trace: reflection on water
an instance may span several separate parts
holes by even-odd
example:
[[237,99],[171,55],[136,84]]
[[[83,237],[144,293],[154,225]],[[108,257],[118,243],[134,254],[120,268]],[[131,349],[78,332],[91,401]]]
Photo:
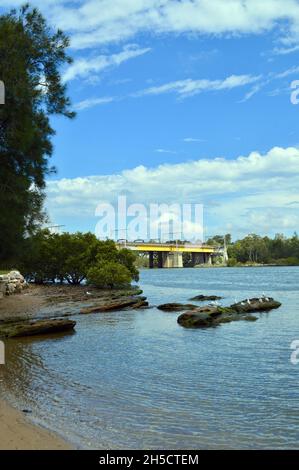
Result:
[[258,322],[237,322],[206,330],[185,330],[176,323],[177,313],[167,313],[156,310],[115,312],[79,317],[75,334],[51,337],[8,341],[6,345],[6,368],[0,367],[1,390],[22,407],[31,409],[35,420],[65,435],[81,447],[88,448],[293,448],[298,446],[299,430],[299,396],[298,385],[299,367],[290,363],[290,342],[299,338],[298,297],[299,268],[238,268],[234,269],[195,269],[142,271],[141,284],[151,304],[173,301],[182,302],[199,293],[224,295],[225,303],[264,292],[282,301],[283,305],[279,310],[260,315]]

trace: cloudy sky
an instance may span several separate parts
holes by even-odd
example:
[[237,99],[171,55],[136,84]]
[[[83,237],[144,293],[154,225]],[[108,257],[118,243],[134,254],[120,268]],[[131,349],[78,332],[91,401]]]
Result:
[[[299,78],[299,0],[32,0],[31,4],[39,7],[53,27],[60,27],[70,35],[74,63],[62,72],[75,108],[78,113],[76,120],[69,122],[61,118],[52,120],[57,132],[54,142],[55,152],[52,162],[58,169],[58,173],[48,181],[47,207],[53,223],[64,224],[68,230],[94,230],[97,220],[94,211],[100,202],[114,202],[119,194],[127,194],[130,203],[203,203],[206,234],[231,232],[235,238],[251,232],[272,235],[278,232],[293,233],[299,224],[299,107],[291,103],[291,83]],[[16,0],[0,0],[0,13],[24,3]]]

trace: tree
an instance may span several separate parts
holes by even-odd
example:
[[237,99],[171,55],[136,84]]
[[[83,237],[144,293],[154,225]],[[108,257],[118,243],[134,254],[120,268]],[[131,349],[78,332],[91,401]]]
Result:
[[130,284],[132,277],[131,273],[125,266],[118,263],[113,262],[109,262],[104,265],[98,265],[93,267],[89,269],[87,276],[88,283],[100,288],[109,287],[109,288],[122,287]]
[[223,246],[225,242],[226,245],[230,245],[232,241],[231,238],[231,234],[227,234],[223,236],[221,235],[216,235],[212,237],[209,238],[206,243],[208,245],[215,246]]
[[[107,276],[110,271],[112,277],[116,271],[120,276],[129,273],[129,281],[139,279],[139,273],[135,266],[136,259],[135,254],[126,249],[118,250],[114,242],[110,240],[106,241],[99,241],[94,234],[77,232],[72,234],[68,233],[58,234],[51,233],[47,230],[40,230],[24,240],[24,249],[20,261],[19,266],[27,279],[38,283],[64,281],[74,285],[81,284],[87,277],[91,268],[104,269]],[[112,263],[112,268],[107,271],[106,267]],[[115,271],[115,265],[120,266],[119,270]],[[125,278],[127,284],[128,275]]]
[[54,114],[71,118],[75,116],[70,110],[70,102],[66,95],[66,86],[62,82],[59,70],[61,66],[71,62],[66,52],[69,41],[62,31],[52,31],[47,25],[45,20],[36,8],[32,9],[26,4],[18,13],[14,10],[8,14],[0,16],[0,78],[5,84],[5,105],[0,105],[0,155],[1,161],[0,184],[0,260],[10,259],[21,248],[21,244],[26,234],[33,233],[45,218],[43,208],[45,177],[54,170],[49,165],[49,159],[52,153],[51,137],[55,134],[50,124],[49,117]]
[[89,232],[85,233],[78,232],[74,234],[65,233],[60,236],[60,240],[62,251],[62,255],[64,259],[63,268],[63,275],[69,284],[79,284],[86,279],[88,271],[91,265],[95,263],[94,254],[94,249],[98,242],[95,235]]
[[133,280],[138,281],[139,279],[139,272],[135,265],[137,257],[136,257],[135,253],[128,249],[125,248],[120,250],[119,249],[117,259],[119,263],[126,267],[130,273]]

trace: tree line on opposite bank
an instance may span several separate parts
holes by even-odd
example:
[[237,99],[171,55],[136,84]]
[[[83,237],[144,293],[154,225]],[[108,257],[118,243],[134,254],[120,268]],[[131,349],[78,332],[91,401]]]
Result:
[[[287,237],[282,234],[276,234],[273,239],[265,235],[264,237],[254,234],[248,235],[242,239],[232,242],[230,234],[225,235],[225,240],[229,257],[228,266],[236,266],[242,264],[259,264],[282,265],[290,266],[293,265],[299,265],[299,238],[296,232],[291,237]],[[207,244],[223,246],[224,242],[224,236],[216,236],[209,239]]]

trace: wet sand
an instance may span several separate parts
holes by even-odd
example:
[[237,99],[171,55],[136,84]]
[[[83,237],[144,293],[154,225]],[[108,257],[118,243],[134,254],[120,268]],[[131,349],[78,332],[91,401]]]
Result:
[[24,319],[29,318],[34,316],[43,305],[45,305],[45,298],[43,294],[43,289],[37,286],[31,286],[22,293],[13,295],[0,300],[0,321],[3,322],[10,321],[14,319]]
[[[127,295],[122,291],[100,290],[84,286],[54,285],[41,285],[43,286],[30,285],[30,287],[24,290],[22,293],[13,295],[0,300],[0,323],[7,323],[38,318],[41,314],[41,310],[48,317],[60,315],[65,316],[64,310],[70,306],[70,314],[82,305],[88,305],[94,301],[101,302],[107,302],[120,295]],[[10,404],[0,399],[0,450],[59,450],[72,449],[71,445],[66,442],[57,436],[40,427],[35,425],[30,422],[30,416],[13,408]]]
[[[22,412],[16,410],[3,400],[0,400],[0,450],[62,450],[71,448],[69,445],[57,436],[29,422],[26,417]],[[46,302],[45,297],[43,294],[44,289],[34,286],[20,294],[13,295],[0,301],[0,321],[6,322],[18,318],[23,319],[33,317]]]
[[97,289],[90,286],[78,285],[31,285],[20,294],[15,294],[0,300],[0,322],[22,321],[23,320],[38,318],[41,310],[45,309],[45,316],[49,318],[56,316],[60,313],[64,316],[64,309],[69,305],[76,308],[76,305],[92,304],[93,302],[106,303],[121,297],[125,297],[136,294],[136,289],[120,290],[111,290]]
[[66,450],[71,449],[71,446],[57,436],[39,427],[35,426],[28,421],[27,420],[23,413],[14,409],[4,401],[0,401],[0,450]]

